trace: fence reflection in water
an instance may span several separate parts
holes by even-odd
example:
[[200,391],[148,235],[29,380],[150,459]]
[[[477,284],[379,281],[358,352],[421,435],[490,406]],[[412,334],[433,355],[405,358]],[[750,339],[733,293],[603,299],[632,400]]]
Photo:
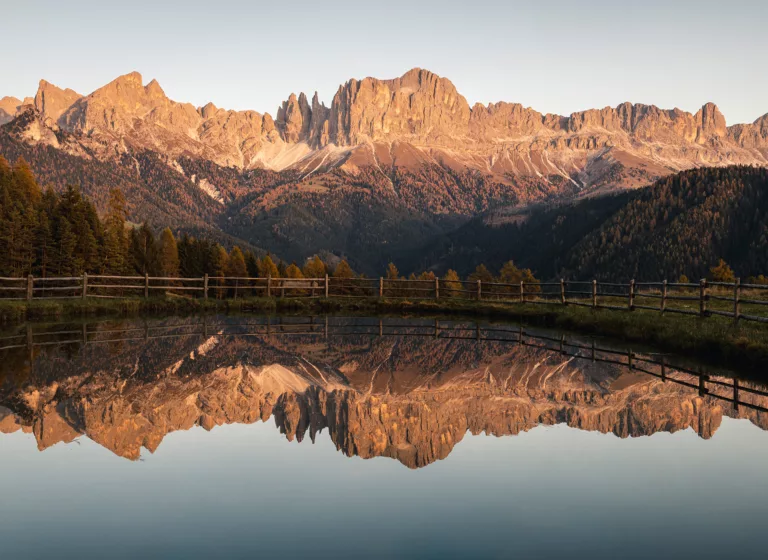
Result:
[[245,337],[300,336],[328,337],[333,336],[408,337],[426,337],[440,340],[453,339],[480,342],[513,344],[547,350],[571,358],[626,367],[629,372],[646,374],[673,383],[697,390],[701,396],[707,396],[729,402],[737,411],[740,406],[768,413],[768,407],[752,401],[768,395],[768,389],[718,372],[709,372],[701,367],[692,367],[669,355],[598,344],[597,340],[562,334],[555,336],[518,325],[470,324],[436,320],[429,324],[393,319],[370,320],[353,317],[268,317],[245,321],[222,320],[204,316],[184,322],[169,324],[152,324],[145,321],[143,326],[110,329],[101,328],[99,323],[84,323],[78,327],[47,331],[28,324],[24,333],[0,337],[0,351],[27,348],[31,351],[36,347],[78,344],[103,344],[196,336],[207,337],[212,335]]

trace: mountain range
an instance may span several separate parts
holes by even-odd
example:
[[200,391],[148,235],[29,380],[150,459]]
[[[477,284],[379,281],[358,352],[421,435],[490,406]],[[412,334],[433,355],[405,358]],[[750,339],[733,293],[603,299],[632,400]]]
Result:
[[[124,458],[138,460],[144,448],[154,453],[168,433],[200,426],[209,431],[221,425],[272,420],[289,441],[315,438],[326,429],[335,448],[349,456],[394,458],[410,468],[420,468],[447,457],[467,433],[506,436],[562,422],[572,427],[627,438],[691,429],[707,440],[717,431],[724,416],[746,419],[763,430],[768,429],[766,414],[742,406],[739,411],[712,396],[698,394],[698,390],[627,370],[625,366],[578,360],[552,349],[498,342],[423,337],[423,328],[400,329],[401,336],[342,335],[292,334],[275,329],[272,335],[255,335],[240,320],[232,320],[232,324],[219,324],[206,335],[190,335],[173,321],[153,322],[152,328],[184,334],[137,340],[137,324],[110,325],[106,334],[91,330],[88,345],[42,346],[30,356],[26,347],[9,353],[0,372],[0,434],[24,431],[34,434],[40,450],[85,436]],[[131,342],[107,342],[124,328]],[[347,318],[342,324],[353,326],[366,321]],[[754,397],[762,407],[766,398]],[[670,368],[669,375],[683,375]]]
[[222,232],[295,261],[322,251],[348,257],[359,269],[374,270],[413,245],[414,240],[443,235],[488,210],[520,207],[534,202],[568,200],[647,185],[662,177],[691,168],[739,164],[768,166],[768,114],[749,124],[728,125],[715,104],[707,103],[695,113],[631,103],[563,115],[544,114],[511,102],[471,106],[449,80],[417,67],[396,79],[353,79],[341,85],[328,106],[303,93],[289,95],[272,117],[268,112],[222,110],[211,103],[199,107],[169,99],[155,79],[145,85],[140,73],[129,73],[86,95],[42,81],[34,97],[0,99],[0,153],[10,159],[21,156],[28,160],[41,180],[62,189],[65,183],[76,183],[99,204],[114,184],[126,191],[134,221],[152,220],[182,230]]

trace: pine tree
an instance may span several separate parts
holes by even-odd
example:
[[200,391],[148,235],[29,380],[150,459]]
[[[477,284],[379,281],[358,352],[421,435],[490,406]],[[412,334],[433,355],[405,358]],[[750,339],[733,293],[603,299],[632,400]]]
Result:
[[133,260],[135,269],[141,274],[148,274],[155,277],[159,272],[160,267],[157,243],[153,232],[149,224],[145,222],[141,227],[133,230],[131,237],[131,253]]
[[112,188],[110,192],[109,204],[104,226],[104,250],[105,270],[113,274],[121,274],[130,272],[128,253],[129,253],[129,242],[125,232],[127,212],[125,199],[121,190]]
[[248,274],[244,256],[240,247],[234,246],[228,256],[226,267],[226,276],[239,278],[246,277]]
[[490,272],[484,264],[479,264],[476,268],[474,272],[469,276],[468,280],[474,282],[479,280],[483,282],[493,282],[494,278],[493,274]]
[[259,274],[258,269],[259,263],[253,251],[249,250],[245,252],[244,256],[247,272],[248,277],[253,278],[258,277]]

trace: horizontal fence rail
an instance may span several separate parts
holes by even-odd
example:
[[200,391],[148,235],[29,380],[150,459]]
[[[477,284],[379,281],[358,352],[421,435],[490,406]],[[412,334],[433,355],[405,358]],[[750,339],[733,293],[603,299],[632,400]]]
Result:
[[470,340],[482,343],[501,343],[542,349],[570,358],[625,367],[631,372],[641,373],[696,390],[701,395],[728,402],[738,411],[741,406],[761,412],[768,412],[768,387],[724,375],[720,372],[704,370],[700,367],[678,362],[674,357],[618,347],[598,346],[595,339],[568,339],[565,334],[533,332],[520,325],[449,324],[436,320],[430,324],[403,323],[396,319],[363,320],[352,317],[267,317],[256,322],[250,321],[236,322],[215,320],[204,316],[200,319],[168,324],[135,326],[126,328],[106,329],[95,328],[85,323],[74,328],[51,331],[36,331],[32,325],[27,325],[25,333],[0,337],[0,352],[16,349],[26,349],[31,352],[34,348],[62,345],[92,345],[189,337],[233,337],[305,336],[315,337],[344,336],[391,337],[419,337],[437,340]]
[[768,323],[768,285],[741,283],[739,279],[731,283],[702,280],[698,283],[631,281],[627,283],[588,281],[530,282],[521,281],[517,283],[475,280],[360,278],[321,277],[315,278],[231,277],[205,275],[201,277],[171,277],[96,275],[84,275],[74,277],[29,277],[16,278],[0,277],[0,299],[15,300],[149,297],[172,294],[189,297],[228,299],[248,297],[311,298],[371,298],[446,299],[551,305],[572,305],[600,309],[631,311],[642,310],[702,317],[720,316],[731,318],[734,322],[745,321]]

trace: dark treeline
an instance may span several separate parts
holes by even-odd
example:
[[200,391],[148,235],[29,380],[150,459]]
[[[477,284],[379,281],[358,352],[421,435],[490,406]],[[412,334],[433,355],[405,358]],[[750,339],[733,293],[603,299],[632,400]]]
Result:
[[647,188],[513,213],[500,212],[472,220],[451,234],[431,241],[426,247],[417,248],[405,261],[406,265],[428,266],[440,271],[450,268],[466,274],[481,262],[496,267],[509,260],[532,270],[541,279],[600,280],[626,282],[633,278],[646,281],[674,280],[683,275],[696,280],[711,276],[711,270],[723,259],[741,279],[766,275],[768,269],[768,169],[744,166],[693,169],[663,178]]
[[18,277],[30,274],[41,277],[80,275],[84,273],[124,275],[145,274],[156,276],[177,276],[182,272],[197,276],[235,271],[245,273],[245,268],[239,266],[241,262],[257,261],[254,255],[235,246],[229,253],[219,244],[209,240],[200,240],[185,236],[179,245],[170,229],[166,228],[158,237],[149,223],[134,228],[127,223],[127,205],[121,189],[109,190],[105,213],[100,217],[93,203],[84,197],[77,186],[69,186],[61,193],[41,189],[27,163],[21,159],[12,166],[0,156],[0,276]]
[[694,169],[661,179],[651,187],[637,192],[627,204],[579,242],[570,252],[564,267],[566,276],[596,277],[607,280],[641,279],[650,281],[676,278],[682,274],[694,279],[704,278],[722,260],[728,263],[738,278],[758,277],[768,270],[768,169],[743,166]]

